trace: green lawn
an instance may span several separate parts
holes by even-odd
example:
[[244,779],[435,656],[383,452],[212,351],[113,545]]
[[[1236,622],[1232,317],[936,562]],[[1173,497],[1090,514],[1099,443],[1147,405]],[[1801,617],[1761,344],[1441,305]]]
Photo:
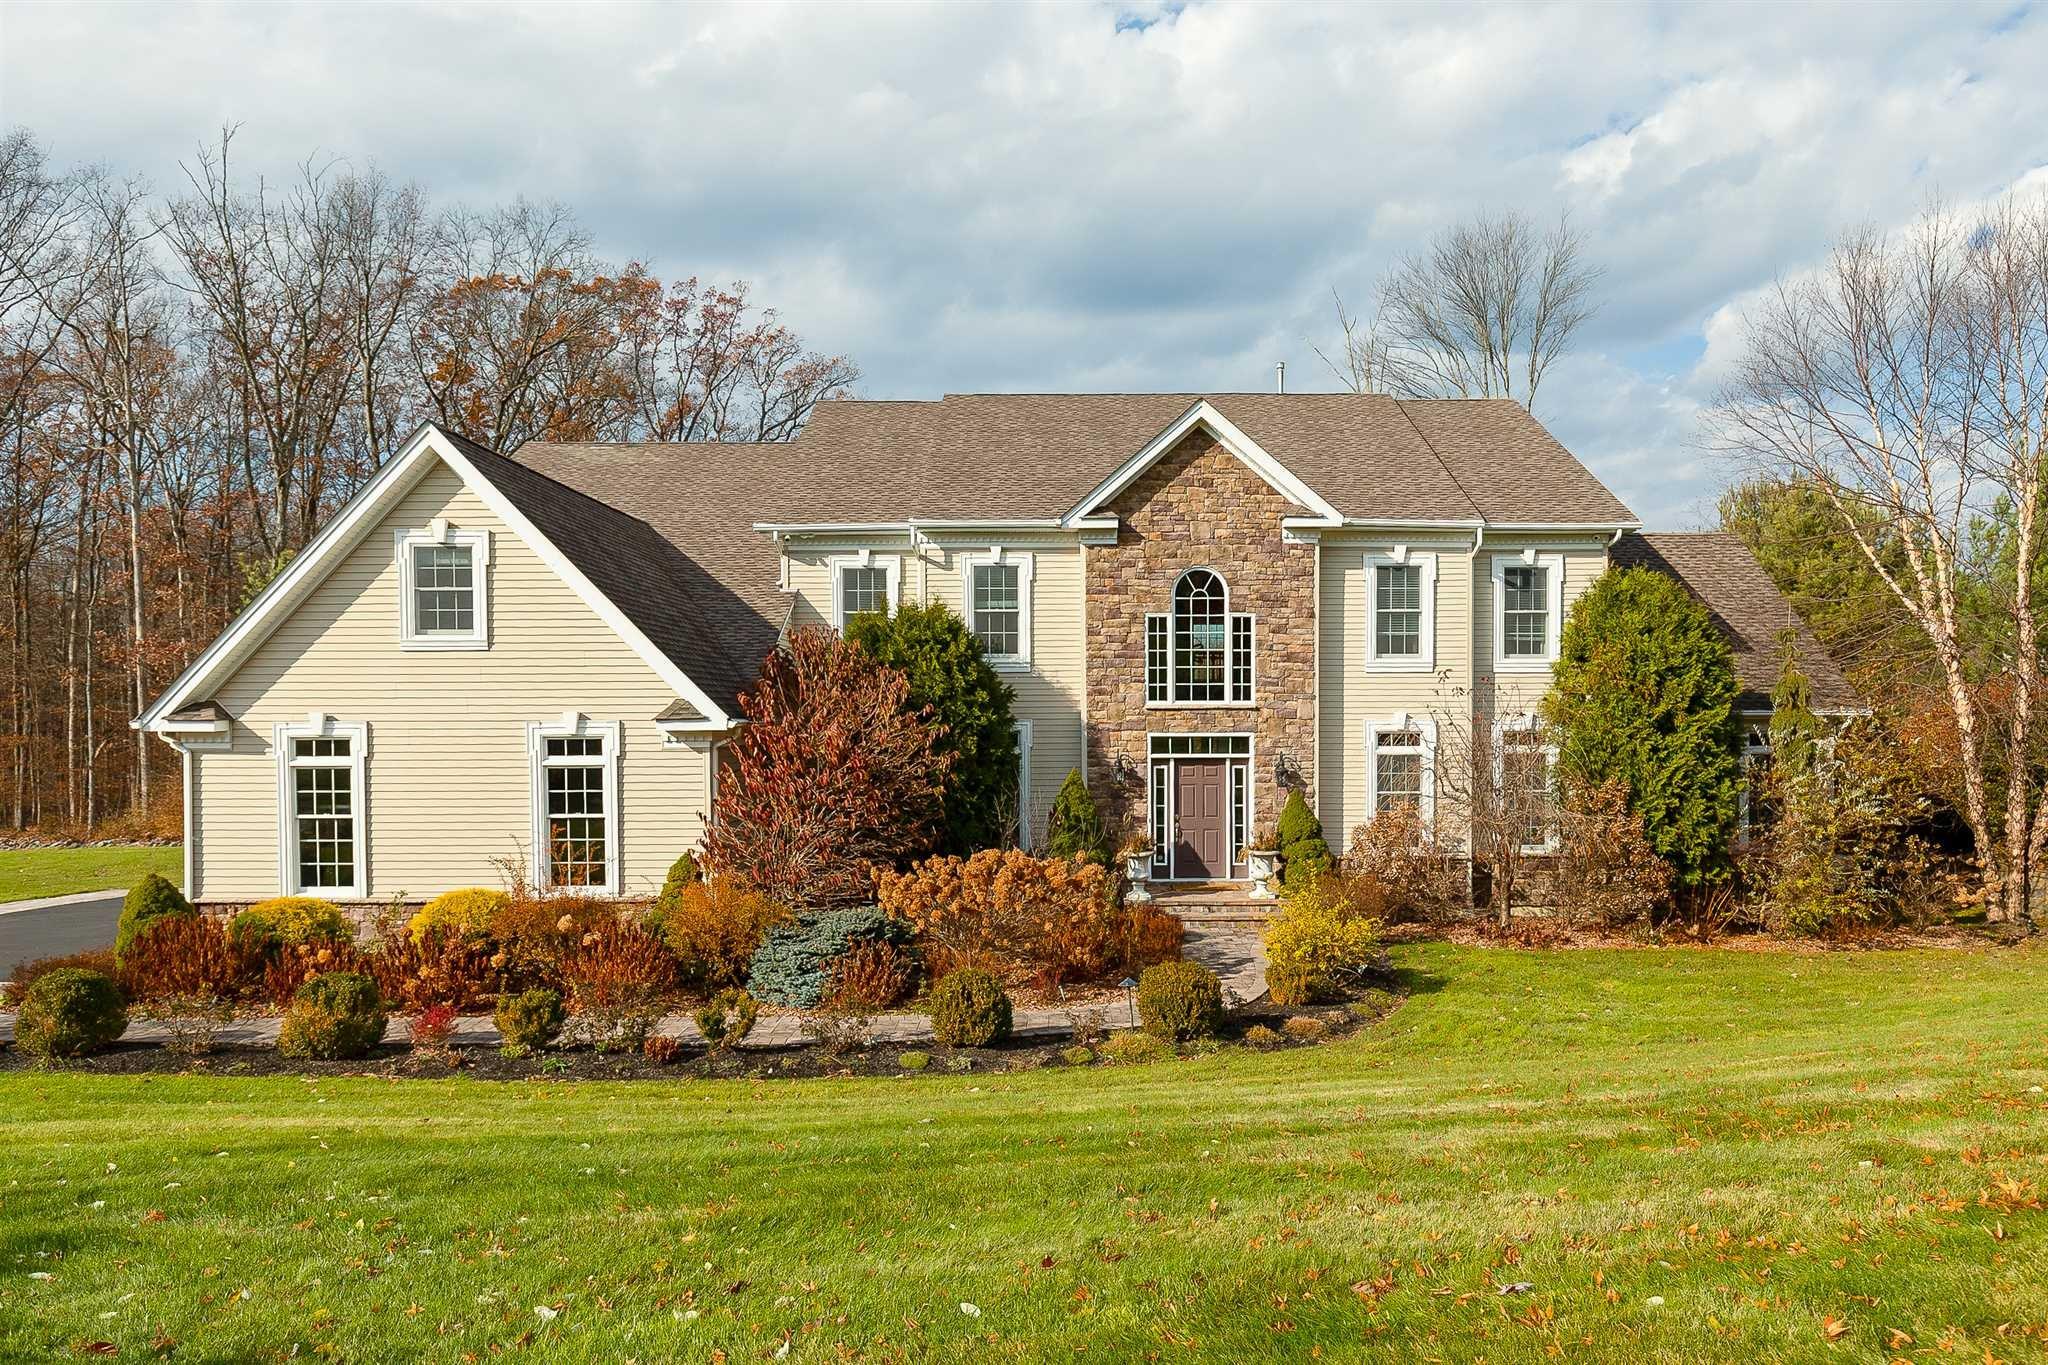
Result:
[[114,845],[20,850],[0,850],[0,903],[104,889],[126,889],[154,871],[176,882],[181,878],[183,852],[181,846]]
[[0,1359],[31,1358],[105,1342],[145,1359],[159,1333],[181,1360],[353,1359],[762,1360],[918,1359],[1448,1360],[2040,1360],[2048,1327],[2048,991],[2048,949],[1803,955],[1737,951],[1524,952],[1428,946],[1396,952],[1417,993],[1371,1035],[1323,1048],[1264,1055],[1239,1052],[1128,1069],[841,1082],[610,1084],[96,1078],[24,1072],[0,1076]]

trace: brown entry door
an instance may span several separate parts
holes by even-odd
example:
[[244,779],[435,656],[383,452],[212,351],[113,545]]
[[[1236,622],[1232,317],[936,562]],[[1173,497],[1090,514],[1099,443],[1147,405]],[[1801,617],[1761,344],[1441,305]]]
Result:
[[1226,807],[1227,783],[1226,762],[1222,759],[1180,759],[1176,764],[1175,815],[1176,829],[1173,850],[1173,877],[1180,878],[1226,879],[1230,876]]

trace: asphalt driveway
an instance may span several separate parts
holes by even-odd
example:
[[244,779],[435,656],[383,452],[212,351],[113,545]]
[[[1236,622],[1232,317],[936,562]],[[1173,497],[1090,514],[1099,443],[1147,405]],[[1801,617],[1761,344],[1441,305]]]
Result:
[[38,900],[0,904],[0,980],[11,976],[14,965],[39,958],[72,953],[113,943],[125,891],[111,890]]

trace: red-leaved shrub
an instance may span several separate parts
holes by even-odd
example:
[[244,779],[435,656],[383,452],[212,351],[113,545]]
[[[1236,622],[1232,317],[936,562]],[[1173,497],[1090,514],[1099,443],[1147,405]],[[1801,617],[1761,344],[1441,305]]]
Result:
[[19,1008],[26,998],[30,986],[40,977],[54,971],[69,969],[80,969],[106,976],[120,985],[120,974],[111,947],[106,947],[22,962],[14,964],[4,996],[4,1003],[11,1008]]
[[299,989],[320,975],[331,972],[372,975],[371,955],[354,944],[312,942],[292,945],[280,945],[272,949],[262,968],[260,994],[263,999],[280,1007],[289,1006]]
[[721,772],[713,822],[704,840],[708,863],[718,872],[754,887],[782,905],[827,908],[860,904],[869,895],[869,865],[892,866],[932,846],[951,757],[937,748],[943,728],[908,706],[909,680],[826,629],[807,627],[792,631],[784,648],[769,656],[758,683],[741,698],[747,721],[728,745],[732,765]]
[[616,923],[587,933],[563,961],[562,974],[570,1012],[585,1040],[602,1049],[640,1049],[678,984],[677,962],[663,942],[634,924]]
[[173,997],[235,1001],[259,988],[264,964],[262,954],[250,944],[236,939],[225,920],[205,915],[162,916],[148,925],[121,963],[119,983],[130,1000],[142,1002]]
[[369,957],[368,969],[385,1001],[417,1012],[435,1004],[445,1004],[462,1013],[490,1004],[498,993],[498,974],[493,962],[494,951],[490,944],[460,932],[436,927],[427,929],[416,937],[407,932],[384,938]]
[[837,959],[829,970],[823,1000],[826,1007],[839,1010],[885,1009],[898,1003],[909,993],[915,977],[915,963],[906,952],[886,940],[867,939],[858,941]]

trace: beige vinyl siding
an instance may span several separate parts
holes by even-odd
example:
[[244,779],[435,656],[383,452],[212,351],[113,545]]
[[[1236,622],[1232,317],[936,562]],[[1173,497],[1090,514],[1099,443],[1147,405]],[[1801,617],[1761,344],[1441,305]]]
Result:
[[[193,798],[201,852],[194,894],[219,901],[269,896],[279,892],[278,777],[272,739],[277,722],[303,722],[312,711],[368,726],[368,896],[426,896],[456,886],[502,884],[492,858],[532,857],[531,773],[525,726],[578,711],[596,722],[622,722],[619,831],[623,893],[652,894],[677,854],[697,844],[708,805],[706,744],[665,747],[651,721],[674,697],[673,690],[447,467],[437,463],[215,694],[235,719],[229,751],[198,756]],[[393,532],[426,527],[435,517],[492,534],[489,574],[491,646],[483,651],[411,652],[399,648],[399,591]]]
[[1435,554],[1434,666],[1431,672],[1400,671],[1371,664],[1368,557],[1389,554],[1397,542],[1384,536],[1325,533],[1319,550],[1319,696],[1318,813],[1333,849],[1347,846],[1353,828],[1371,818],[1368,729],[1402,712],[1448,724],[1469,707],[1471,677],[1471,539],[1402,539],[1411,555]]
[[1085,579],[1082,548],[1074,537],[1040,532],[931,537],[914,551],[907,536],[808,537],[787,546],[788,587],[796,596],[793,625],[830,625],[833,616],[831,560],[868,550],[878,557],[900,557],[900,595],[905,602],[940,601],[964,615],[963,556],[987,553],[991,545],[1033,556],[1031,664],[1028,669],[1002,671],[1002,678],[1015,691],[1014,718],[1032,723],[1030,820],[1035,845],[1043,842],[1051,806],[1067,773],[1082,767],[1085,682]]

